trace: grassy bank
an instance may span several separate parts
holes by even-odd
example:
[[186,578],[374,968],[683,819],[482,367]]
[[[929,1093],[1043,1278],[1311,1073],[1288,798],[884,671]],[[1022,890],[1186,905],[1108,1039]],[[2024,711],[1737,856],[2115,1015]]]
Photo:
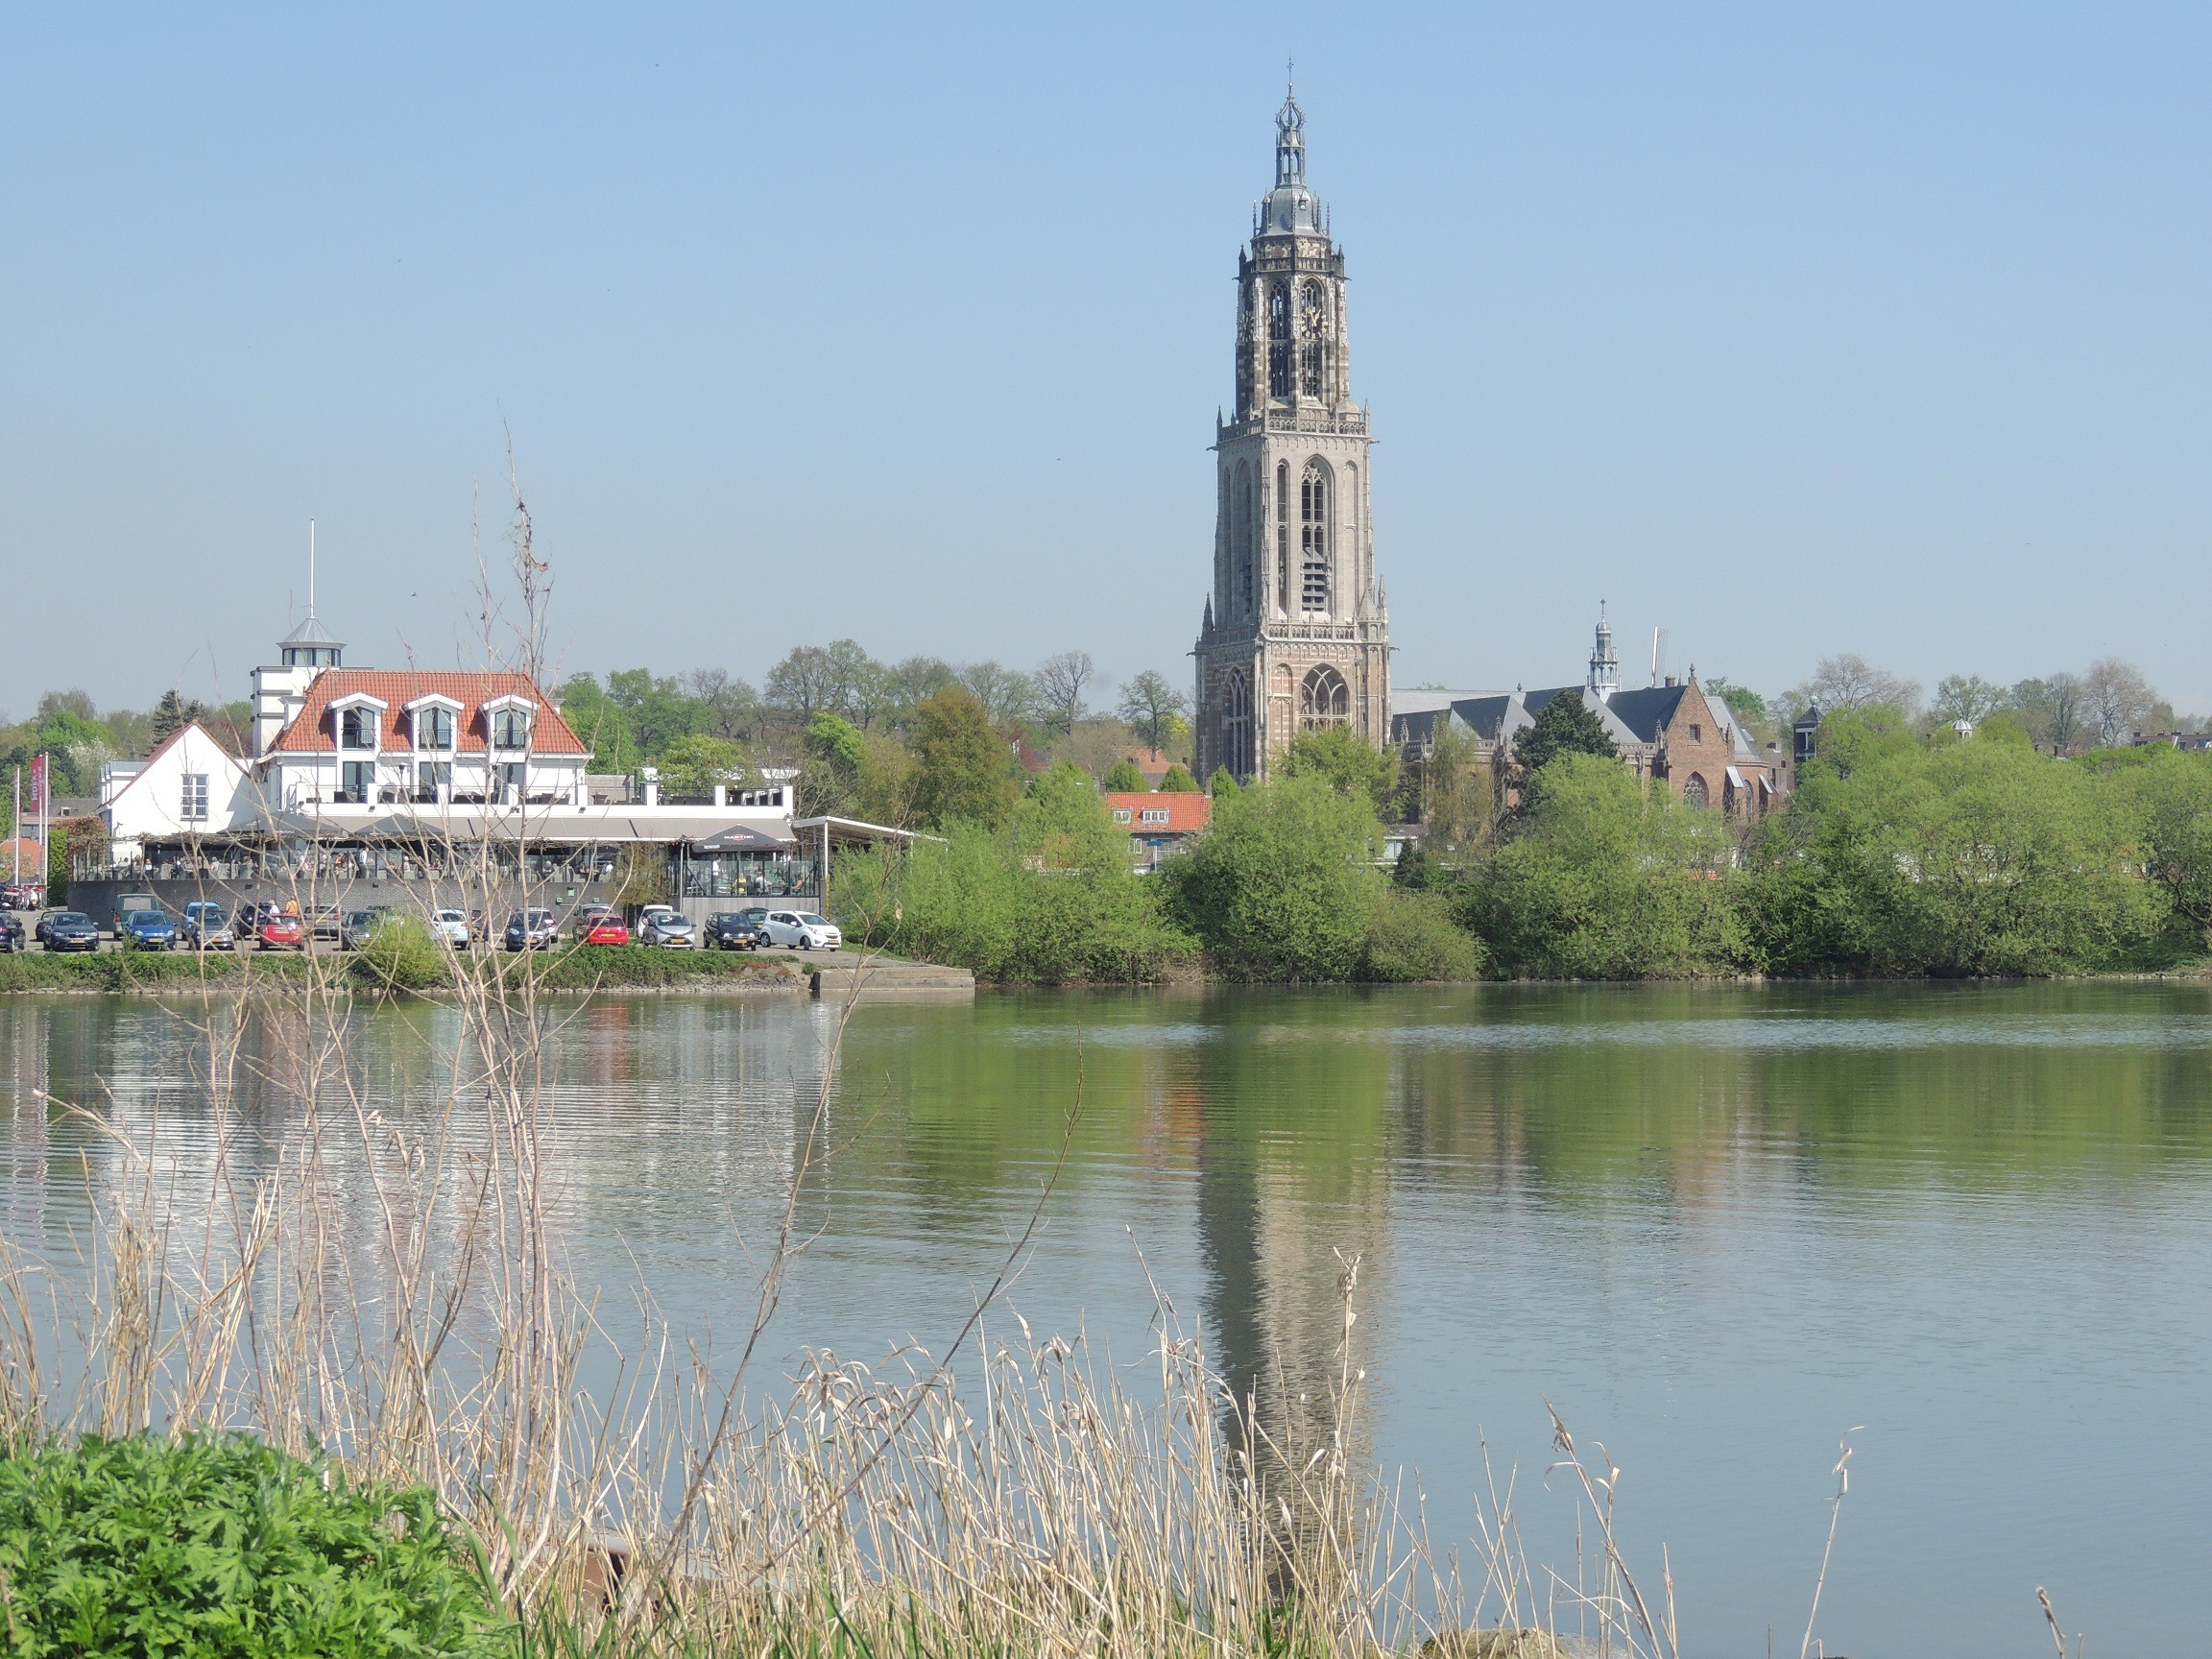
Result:
[[[18,953],[0,957],[0,994],[107,993],[168,994],[201,989],[260,993],[305,987],[322,975],[325,983],[357,990],[453,991],[460,982],[451,960],[437,952],[406,962],[365,952],[312,959],[292,953],[107,950],[92,954]],[[637,947],[571,947],[528,956],[486,955],[486,975],[493,984],[519,985],[526,977],[537,990],[553,991],[805,988],[805,965],[784,955],[707,951],[674,951]]]

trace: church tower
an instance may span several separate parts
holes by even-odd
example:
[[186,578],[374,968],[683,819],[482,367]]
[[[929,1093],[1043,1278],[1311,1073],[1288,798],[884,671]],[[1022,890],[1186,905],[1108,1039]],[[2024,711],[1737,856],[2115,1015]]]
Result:
[[1388,732],[1388,613],[1375,571],[1369,511],[1368,420],[1351,398],[1344,258],[1306,180],[1303,114],[1292,93],[1277,114],[1275,185],[1258,207],[1249,248],[1238,256],[1235,418],[1216,421],[1217,517],[1213,587],[1196,646],[1196,758],[1201,781],[1223,765],[1241,781],[1267,778],[1300,731],[1339,724],[1381,745]]

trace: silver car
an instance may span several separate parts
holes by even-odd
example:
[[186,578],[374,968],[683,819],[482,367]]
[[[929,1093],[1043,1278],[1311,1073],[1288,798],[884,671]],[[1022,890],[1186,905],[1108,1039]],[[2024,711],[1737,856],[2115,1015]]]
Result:
[[637,939],[639,944],[673,949],[692,950],[697,948],[698,939],[696,927],[688,918],[671,909],[652,909],[642,916],[638,925]]

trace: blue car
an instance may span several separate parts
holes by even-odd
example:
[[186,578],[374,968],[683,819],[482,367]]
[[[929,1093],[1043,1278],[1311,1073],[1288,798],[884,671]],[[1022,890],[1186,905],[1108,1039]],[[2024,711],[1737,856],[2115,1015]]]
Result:
[[77,951],[98,951],[100,944],[100,931],[90,917],[81,912],[64,910],[51,913],[40,920],[36,928],[36,936],[49,952]]
[[130,949],[167,950],[175,949],[178,939],[177,928],[165,912],[156,909],[130,911],[122,919],[119,941]]

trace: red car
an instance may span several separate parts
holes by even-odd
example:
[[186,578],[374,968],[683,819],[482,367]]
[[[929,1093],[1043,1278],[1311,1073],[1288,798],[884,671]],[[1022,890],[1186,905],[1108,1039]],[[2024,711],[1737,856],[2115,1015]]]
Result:
[[605,913],[590,919],[580,943],[594,946],[621,946],[630,943],[628,929],[618,913]]
[[262,950],[286,949],[303,951],[307,949],[307,930],[301,917],[272,914],[264,918],[257,935],[257,948]]

